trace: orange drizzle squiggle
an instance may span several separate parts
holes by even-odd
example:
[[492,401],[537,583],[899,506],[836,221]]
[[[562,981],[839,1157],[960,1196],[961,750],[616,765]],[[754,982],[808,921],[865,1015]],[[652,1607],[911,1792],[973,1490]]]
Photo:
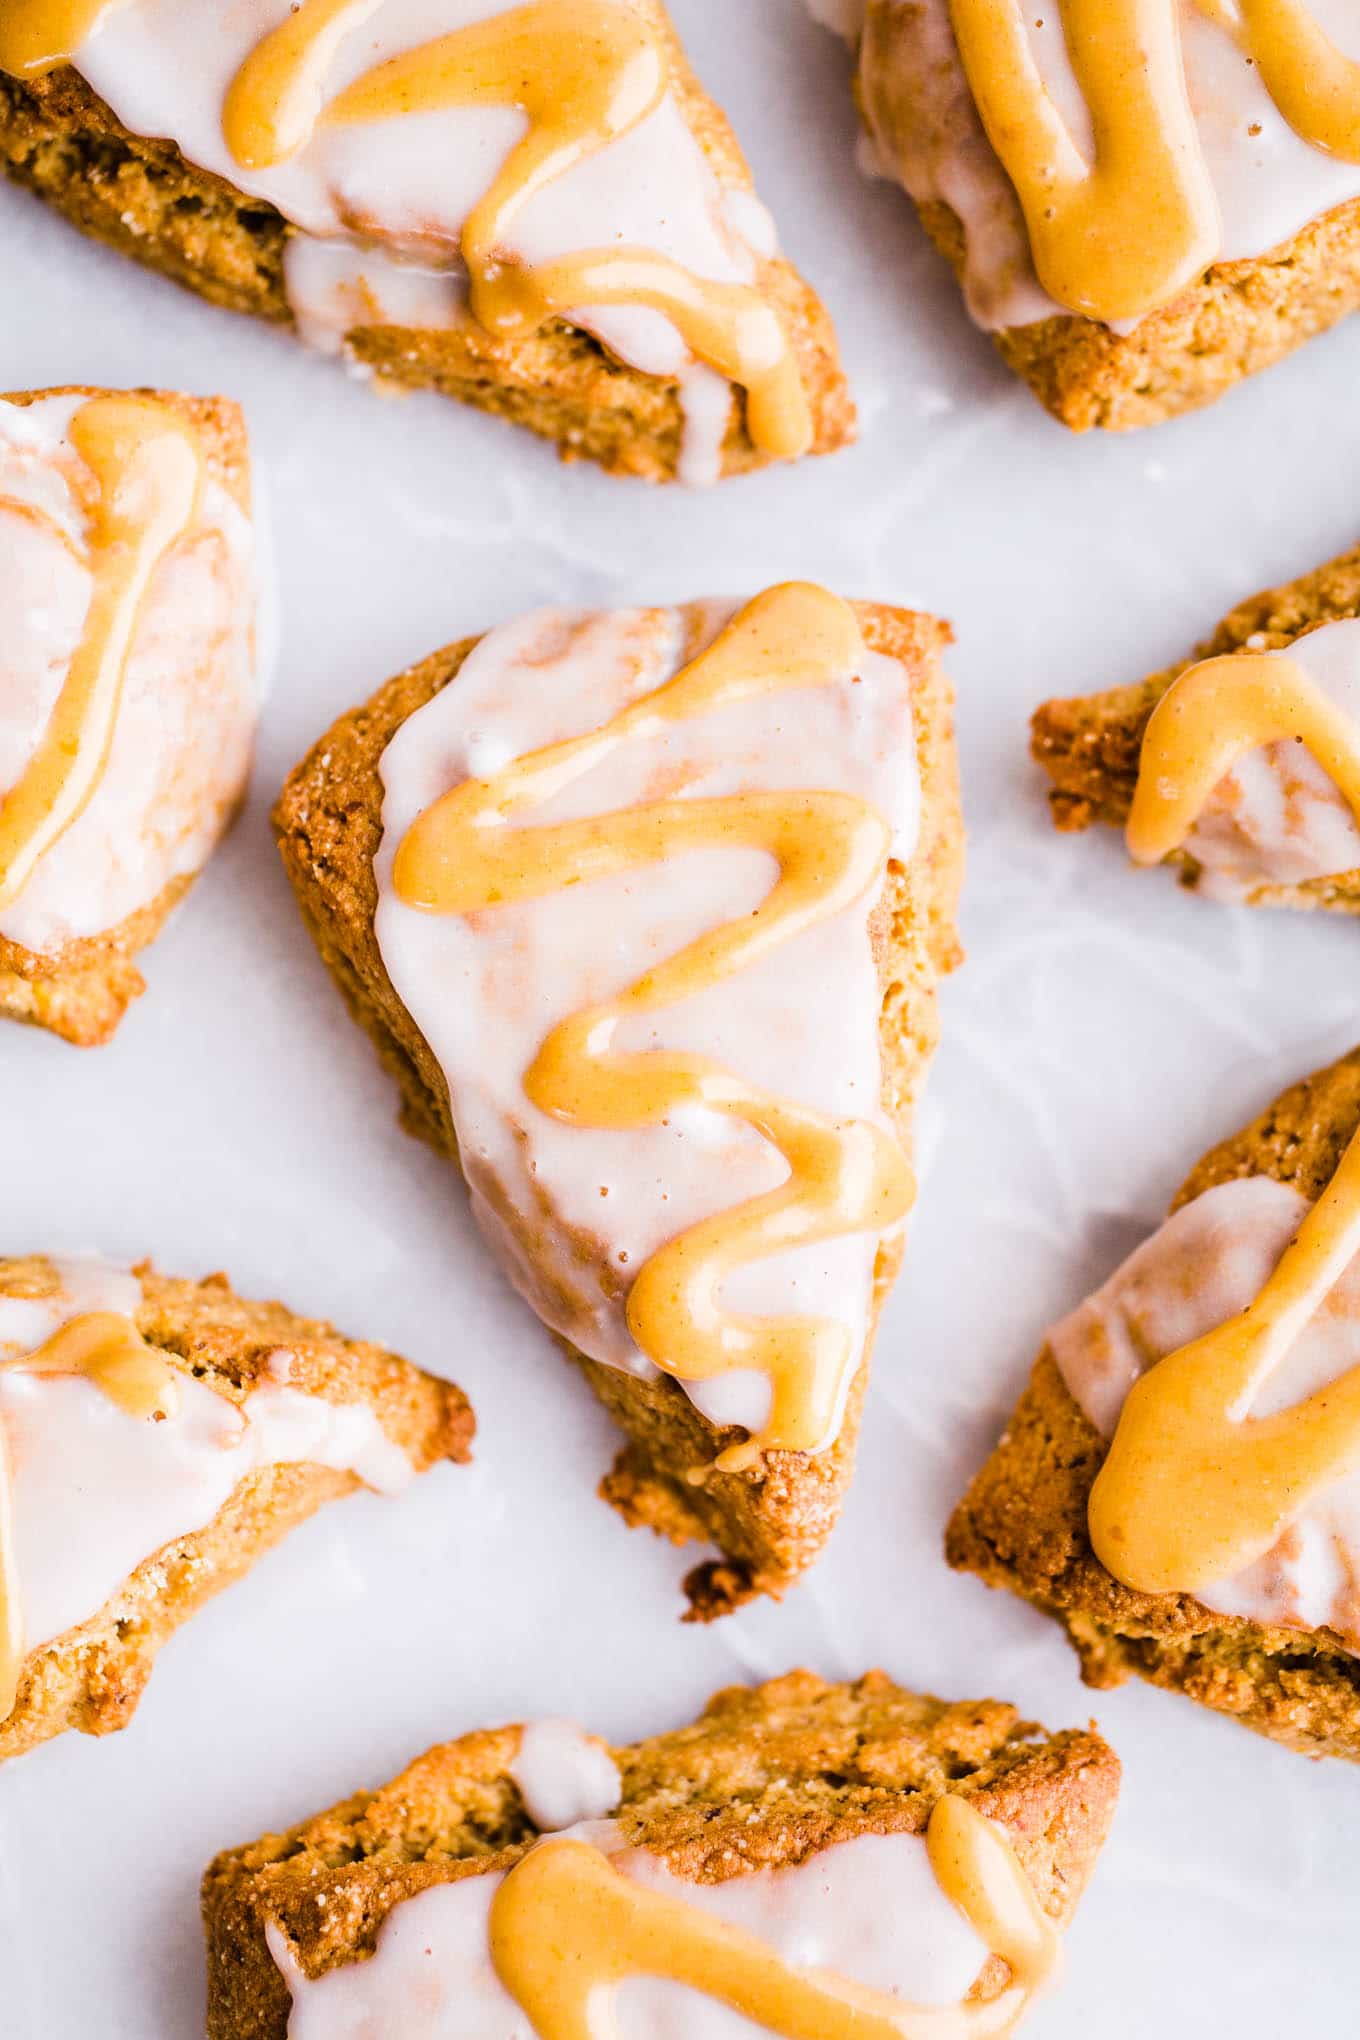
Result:
[[[178,1405],[178,1381],[175,1367],[145,1342],[130,1318],[118,1312],[94,1311],[73,1318],[34,1351],[0,1363],[0,1367],[35,1374],[83,1375],[130,1417],[153,1421],[173,1415]],[[0,1418],[0,1725],[13,1711],[25,1652],[21,1589],[16,1567],[11,1478],[3,1422]]]
[[466,781],[439,799],[413,824],[397,850],[392,881],[401,901],[424,912],[468,914],[662,861],[693,847],[761,848],[778,861],[778,879],[758,910],[709,933],[645,974],[616,998],[572,1015],[549,1034],[524,1080],[526,1094],[541,1110],[567,1123],[621,1129],[658,1125],[680,1107],[700,1105],[748,1123],[784,1155],[790,1175],[778,1188],[692,1227],[663,1245],[641,1269],[627,1297],[627,1324],[640,1349],[660,1368],[682,1380],[705,1381],[737,1369],[757,1369],[769,1378],[773,1402],[763,1430],[718,1456],[724,1471],[750,1466],[768,1448],[818,1452],[832,1441],[853,1355],[850,1329],[838,1321],[797,1316],[757,1318],[728,1311],[720,1302],[724,1281],[738,1267],[816,1241],[862,1232],[882,1233],[904,1219],[914,1192],[902,1150],[886,1130],[863,1120],[836,1120],[775,1096],[704,1057],[671,1051],[627,1053],[613,1046],[619,1027],[629,1016],[665,1008],[739,972],[776,946],[874,893],[887,867],[889,826],[873,807],[850,794],[819,791],[741,794],[722,799],[663,802],[553,826],[516,827],[516,817],[551,798],[626,743],[730,704],[795,687],[833,684],[855,670],[864,650],[853,611],[837,597],[806,583],[769,589],[744,608],[698,659],[598,730],[527,754],[490,779]]
[[753,1935],[624,1876],[592,1845],[574,1837],[549,1838],[536,1845],[505,1878],[492,1901],[489,1928],[491,1961],[506,1990],[528,2017],[540,2040],[615,2040],[612,2000],[618,1988],[634,1976],[666,1979],[702,1993],[784,2040],[1004,2040],[1056,1969],[1061,1945],[1004,1833],[958,1795],[948,1794],[932,1810],[926,1840],[937,1881],[992,1953],[1005,1959],[1012,1976],[994,1998],[945,2007],[920,2007],[829,1973],[791,1966]]

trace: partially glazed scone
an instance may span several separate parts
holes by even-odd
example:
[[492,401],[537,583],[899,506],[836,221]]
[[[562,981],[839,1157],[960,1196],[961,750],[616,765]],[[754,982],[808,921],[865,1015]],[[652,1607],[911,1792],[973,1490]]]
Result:
[[1058,828],[1079,831],[1098,821],[1124,826],[1130,851],[1140,864],[1166,863],[1177,870],[1183,884],[1211,899],[1360,912],[1360,552],[1359,547],[1299,580],[1253,597],[1231,612],[1195,657],[1129,687],[1043,704],[1033,717],[1032,753],[1056,783],[1048,798]]
[[898,1688],[879,1671],[843,1686],[798,1671],[758,1687],[722,1691],[693,1725],[615,1750],[560,1721],[472,1734],[431,1750],[377,1792],[362,1792],[296,1828],[220,1855],[203,1880],[211,2040],[316,2040],[344,2031],[499,2040],[510,2032],[561,2040],[600,2030],[632,2040],[673,2033],[706,2040],[734,2031],[734,2006],[756,2030],[840,2040],[939,2035],[1005,2040],[1057,1970],[1061,1940],[1105,1840],[1119,1790],[1119,1760],[1093,1731],[1048,1735],[997,1701],[947,1703]]
[[302,338],[391,383],[433,388],[520,423],[615,472],[695,482],[844,444],[854,424],[830,322],[816,297],[778,253],[776,234],[726,120],[697,84],[660,0],[303,0],[248,0],[204,10],[169,0],[10,0],[0,12],[0,165],[90,232],[220,304],[293,325]]
[[1246,1129],[1207,1154],[1181,1188],[1168,1221],[1050,1335],[1002,1441],[959,1505],[947,1534],[950,1563],[1023,1595],[1064,1624],[1090,1684],[1111,1687],[1133,1674],[1193,1698],[1302,1753],[1360,1759],[1360,1202],[1360,1050],[1287,1091]]
[[144,984],[135,961],[208,858],[244,794],[256,717],[253,548],[245,432],[238,409],[226,401],[169,394],[78,389],[0,397],[0,973],[0,1014],[35,1023],[83,1046],[106,1042]]
[[0,1761],[71,1728],[100,1736],[127,1725],[161,1647],[187,1617],[320,1506],[363,1485],[391,1494],[441,1459],[466,1459],[474,1423],[462,1392],[381,1348],[345,1339],[326,1323],[296,1316],[280,1304],[240,1299],[220,1274],[195,1283],[87,1258],[0,1260]]
[[936,1037],[936,976],[952,965],[961,847],[949,691],[938,661],[948,631],[937,621],[789,583],[748,601],[601,613],[543,611],[432,656],[335,724],[291,776],[275,812],[280,847],[305,918],[339,986],[401,1085],[408,1123],[463,1167],[479,1222],[516,1286],[557,1334],[630,1440],[604,1490],[630,1521],[716,1543],[724,1555],[687,1582],[694,1612],[706,1617],[791,1583],[821,1550],[848,1486],[874,1320],[897,1267],[913,1187],[906,1154],[913,1108]]
[[970,312],[1049,411],[1072,429],[1141,427],[1208,402],[1360,306],[1360,24],[1350,0],[1290,0],[1260,6],[1234,0],[1112,0],[1095,7],[1065,0],[1038,9],[1014,0],[846,0],[857,49],[856,93],[881,171],[906,187],[932,237],[959,275]]

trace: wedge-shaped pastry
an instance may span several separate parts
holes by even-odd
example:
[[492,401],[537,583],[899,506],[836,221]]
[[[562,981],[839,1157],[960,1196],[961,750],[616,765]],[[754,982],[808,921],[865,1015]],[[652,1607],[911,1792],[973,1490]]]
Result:
[[565,2040],[588,2034],[642,2040],[683,2032],[691,2040],[733,2031],[733,2006],[758,2030],[830,2040],[921,2040],[947,2031],[961,2040],[1009,2035],[1056,1968],[1060,1941],[1104,1842],[1119,1789],[1118,1758],[1092,1731],[1048,1735],[996,1700],[949,1704],[895,1687],[881,1671],[840,1686],[797,1671],[756,1688],[727,1688],[692,1726],[615,1750],[559,1721],[480,1733],[434,1748],[378,1792],[362,1792],[298,1827],[217,1857],[202,1886],[209,1966],[208,2040],[316,2040],[342,2032],[400,2033],[403,2040],[502,2040],[509,2032]]
[[1210,401],[1360,306],[1360,20],[1345,0],[1054,0],[1043,8],[996,0],[849,0],[859,32],[856,92],[880,169],[908,190],[928,232],[959,275],[971,314],[1051,413],[1072,429],[1143,427]]
[[0,398],[0,1014],[38,1024],[82,1046],[105,1042],[144,985],[135,961],[207,859],[245,792],[256,715],[252,535],[245,433],[237,407],[218,399],[81,388]]
[[1185,1694],[1300,1752],[1360,1759],[1360,1144],[1360,1050],[1284,1093],[1257,1121],[1204,1157],[1180,1191],[1169,1220],[1089,1299],[1053,1329],[1001,1443],[960,1504],[947,1534],[950,1563],[1025,1596],[1065,1625],[1090,1685],[1113,1686],[1132,1674]]
[[1196,657],[1136,684],[1088,697],[1046,702],[1033,717],[1032,752],[1056,783],[1049,797],[1057,827],[1077,831],[1097,821],[1123,825],[1136,862],[1172,864],[1186,885],[1212,898],[1360,912],[1360,551],[1359,547],[1309,575],[1246,601],[1228,615]]
[[518,1289],[557,1333],[630,1440],[605,1489],[629,1521],[718,1544],[726,1558],[689,1579],[694,1610],[705,1617],[790,1583],[820,1551],[849,1480],[872,1325],[897,1265],[912,1185],[903,1145],[936,1033],[935,977],[952,964],[961,839],[941,623],[790,583],[747,602],[599,613],[543,611],[435,654],[335,724],[288,780],[274,817],[287,870],[323,957],[402,1088],[408,1123],[463,1166],[479,1221]]
[[7,0],[0,12],[0,163],[85,229],[220,304],[295,326],[301,337],[392,383],[434,388],[521,423],[616,472],[697,481],[844,443],[854,424],[829,320],[816,298],[784,260],[731,130],[691,73],[661,0],[302,0],[188,8],[179,0]]
[[161,1646],[185,1619],[321,1505],[362,1485],[393,1494],[441,1458],[466,1459],[474,1420],[461,1391],[380,1348],[343,1339],[328,1324],[295,1316],[280,1304],[239,1299],[220,1274],[195,1283],[87,1259],[0,1260],[0,1760],[73,1728],[100,1736],[127,1725]]

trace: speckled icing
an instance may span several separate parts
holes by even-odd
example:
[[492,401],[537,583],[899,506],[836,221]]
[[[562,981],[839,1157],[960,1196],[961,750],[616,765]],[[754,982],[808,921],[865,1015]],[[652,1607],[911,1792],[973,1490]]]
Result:
[[[19,1367],[0,1367],[0,1451],[6,1453],[10,1477],[14,1569],[21,1592],[24,1644],[30,1650],[94,1617],[140,1564],[164,1546],[205,1526],[249,1474],[269,1465],[307,1462],[352,1472],[369,1487],[393,1493],[414,1476],[408,1456],[386,1436],[368,1404],[335,1404],[288,1386],[289,1354],[276,1354],[270,1381],[252,1391],[240,1407],[190,1375],[179,1376],[177,1410],[160,1422],[129,1417],[88,1377],[30,1373]],[[41,1299],[0,1298],[0,1361],[35,1350],[71,1319],[92,1311],[136,1312],[143,1292],[135,1275],[94,1259],[54,1261],[60,1287]]]
[[[196,527],[163,561],[151,585],[130,654],[110,755],[89,804],[38,862],[19,895],[0,912],[0,935],[38,954],[53,953],[73,940],[100,935],[156,900],[172,881],[201,868],[245,788],[255,721],[252,534],[249,521],[220,485],[209,478]],[[90,598],[86,512],[92,481],[65,434],[84,397],[60,395],[23,406],[0,400],[0,760],[0,789],[19,780],[36,747],[81,635]]]
[[[966,241],[965,292],[974,320],[992,329],[1028,324],[1063,311],[1040,287],[1030,262],[1027,235],[1012,186],[980,124],[950,24],[949,0],[874,0],[861,50],[862,103],[881,159],[919,203],[944,202],[962,220]],[[1293,236],[1313,219],[1360,194],[1360,165],[1328,156],[1292,130],[1229,32],[1196,0],[1178,0],[1186,80],[1222,223],[1217,260],[1259,257]],[[1081,152],[1091,160],[1091,119],[1071,69],[1057,7],[1025,9],[1024,27],[1038,72]],[[1345,54],[1360,59],[1360,19],[1353,0],[1309,0],[1312,16]],[[814,0],[814,12],[824,15],[828,0]]]
[[[1251,1176],[1214,1186],[1181,1208],[1129,1257],[1104,1286],[1050,1332],[1050,1345],[1065,1381],[1090,1422],[1106,1438],[1112,1436],[1127,1393],[1140,1374],[1168,1354],[1233,1317],[1256,1298],[1309,1207],[1301,1193],[1266,1176]],[[1196,1592],[1196,1598],[1215,1611],[1264,1623],[1310,1628],[1330,1624],[1360,1654],[1360,1478],[1360,1471],[1339,1482],[1298,1517],[1271,1551],[1238,1574]],[[1248,1412],[1265,1417],[1292,1406],[1360,1362],[1360,1263],[1354,1261]]]
[[[327,246],[290,245],[285,269],[289,298],[303,336],[334,350],[352,325],[413,323],[434,329],[462,324],[468,316],[459,246],[464,222],[525,130],[524,117],[513,109],[475,106],[355,126],[321,127],[295,158],[267,169],[247,170],[230,154],[222,133],[222,108],[231,80],[260,39],[288,15],[288,0],[237,0],[230,7],[190,8],[178,0],[124,0],[108,12],[78,52],[77,67],[131,131],[172,138],[191,162],[274,206],[304,235]],[[671,91],[641,123],[549,182],[516,213],[505,247],[511,257],[529,265],[593,248],[635,245],[668,256],[702,278],[749,283],[774,241],[765,209],[730,204]],[[468,24],[509,11],[515,0],[387,0],[343,41],[326,77],[327,96],[334,96],[373,65]],[[572,317],[626,362],[650,375],[707,377],[667,318],[649,307],[582,307]],[[688,461],[690,479],[713,479],[716,473],[711,429]]]
[[[957,2005],[972,1986],[988,1954],[980,1939],[939,1888],[921,1835],[863,1835],[812,1855],[796,1867],[751,1872],[714,1884],[691,1884],[675,1876],[650,1851],[626,1847],[612,1824],[588,1824],[575,1831],[607,1853],[616,1871],[756,1936],[791,1964],[836,1975],[918,2003]],[[270,1949],[293,1997],[288,2040],[335,2040],[339,2034],[363,2034],[366,2040],[534,2040],[533,2029],[498,1981],[487,1953],[488,1916],[501,1877],[483,1874],[433,1887],[393,1908],[380,1930],[374,1956],[308,1980],[282,1930],[272,1921],[265,1926]],[[744,2040],[765,2030],[705,1996],[670,1981],[634,1977],[618,1989],[613,2009],[618,2040]]]
[[[770,888],[772,862],[762,850],[695,850],[658,865],[468,917],[422,913],[398,900],[391,881],[394,850],[418,814],[463,778],[483,776],[526,752],[606,723],[628,702],[663,685],[730,617],[734,605],[710,604],[697,611],[537,612],[488,634],[449,685],[404,724],[381,758],[384,833],[377,861],[377,938],[393,987],[429,1042],[448,1082],[463,1166],[478,1219],[516,1285],[548,1324],[596,1360],[643,1375],[652,1371],[627,1330],[624,1307],[630,1279],[663,1242],[702,1219],[776,1186],[784,1170],[772,1147],[744,1123],[702,1107],[659,1125],[619,1132],[558,1123],[526,1100],[523,1079],[550,1027],[583,1005],[613,995],[650,965],[758,904]],[[898,662],[873,653],[842,682],[771,694],[668,726],[660,736],[622,746],[535,814],[540,822],[608,812],[658,797],[709,798],[751,789],[838,788],[863,797],[890,820],[898,859],[913,854],[920,800],[907,677]],[[882,1121],[878,980],[862,898],[726,981],[621,1030],[619,1046],[683,1048],[718,1060],[742,1077],[827,1114]],[[857,1358],[864,1350],[877,1238],[859,1232],[744,1267],[727,1285],[726,1301],[741,1311],[819,1313],[850,1325]],[[685,1388],[713,1422],[759,1428],[769,1411],[768,1378],[745,1369]]]

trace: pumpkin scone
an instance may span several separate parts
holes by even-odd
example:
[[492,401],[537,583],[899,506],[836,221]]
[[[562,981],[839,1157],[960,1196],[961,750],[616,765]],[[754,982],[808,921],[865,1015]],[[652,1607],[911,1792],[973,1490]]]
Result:
[[394,1494],[441,1459],[466,1460],[474,1425],[462,1392],[377,1346],[347,1340],[326,1323],[297,1317],[281,1304],[240,1299],[221,1274],[196,1283],[88,1258],[0,1260],[0,1761],[70,1729],[103,1736],[130,1720],[162,1644],[203,1604],[324,1503],[364,1486]]
[[81,1046],[104,1043],[144,985],[135,961],[208,859],[245,793],[256,718],[253,539],[246,437],[239,409],[226,401],[155,392],[64,389],[0,397],[0,921],[0,1015],[37,1024]]
[[1165,863],[1176,869],[1183,884],[1212,899],[1360,912],[1360,547],[1312,573],[1249,599],[1230,612],[1194,657],[1138,683],[1086,697],[1048,701],[1032,718],[1032,754],[1056,783],[1048,796],[1056,826],[1073,831],[1101,822],[1124,826],[1130,853],[1141,864]]
[[990,0],[847,0],[857,53],[855,91],[881,173],[905,186],[928,233],[959,276],[970,314],[1049,411],[1073,430],[1138,428],[1210,402],[1360,306],[1360,21],[1348,0],[1251,6],[1220,0],[1056,0],[1041,8]]
[[946,1539],[950,1563],[1026,1597],[1064,1624],[1090,1685],[1113,1686],[1132,1674],[1195,1699],[1302,1753],[1360,1759],[1360,1179],[1360,1049],[1283,1093],[1254,1123],[1204,1156],[1177,1195],[1170,1218],[1085,1302],[1053,1329],[1001,1442],[957,1508]]
[[705,1618],[790,1585],[821,1551],[848,1487],[874,1321],[897,1268],[913,1185],[907,1157],[913,1110],[937,1035],[935,980],[957,960],[953,919],[962,855],[949,688],[939,664],[948,629],[934,619],[787,583],[746,602],[606,612],[541,611],[432,655],[332,726],[288,780],[274,818],[287,873],[326,964],[401,1087],[407,1123],[462,1166],[479,1222],[515,1285],[560,1339],[629,1440],[603,1491],[629,1521],[721,1549],[686,1582],[693,1615]]
[[556,2040],[607,2031],[623,2040],[727,2035],[736,2011],[760,2031],[842,2040],[939,2035],[1005,2040],[1058,1969],[1061,1940],[1107,1835],[1119,1790],[1119,1760],[1094,1731],[1047,1734],[998,1701],[948,1703],[899,1688],[879,1671],[842,1686],[796,1671],[760,1686],[721,1691],[693,1725],[614,1750],[563,1721],[474,1733],[431,1750],[377,1792],[361,1792],[295,1829],[219,1855],[204,1878],[209,2040],[321,2040],[340,2031],[500,2040],[511,2031]]
[[437,0],[255,0],[204,9],[173,0],[9,0],[0,12],[0,165],[86,231],[221,305],[293,327],[301,339],[392,385],[432,388],[519,423],[614,472],[696,482],[845,444],[855,424],[830,322],[816,296],[784,259],[732,130],[691,72],[662,0]]

